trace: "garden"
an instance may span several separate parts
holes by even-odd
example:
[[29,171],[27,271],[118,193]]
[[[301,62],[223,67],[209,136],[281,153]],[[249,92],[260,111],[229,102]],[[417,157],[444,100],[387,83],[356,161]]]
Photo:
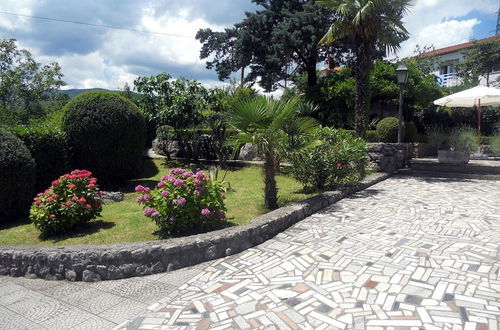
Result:
[[[0,244],[90,244],[135,242],[185,236],[248,223],[257,216],[322,192],[360,182],[369,172],[368,142],[398,142],[398,120],[395,116],[401,88],[405,96],[403,115],[404,143],[428,143],[435,148],[472,151],[487,143],[495,154],[500,154],[499,117],[498,109],[485,109],[480,115],[482,137],[477,137],[471,129],[477,120],[475,111],[438,109],[431,104],[433,100],[455,91],[440,87],[431,69],[435,64],[431,58],[416,56],[407,60],[408,82],[403,86],[398,85],[396,74],[397,63],[383,59],[384,49],[396,49],[408,35],[401,23],[404,7],[385,15],[367,15],[373,30],[368,33],[352,19],[336,19],[329,9],[312,2],[292,1],[296,5],[291,12],[286,1],[249,15],[241,22],[223,32],[200,30],[196,37],[202,44],[200,59],[207,59],[207,68],[214,68],[221,80],[228,79],[231,73],[241,71],[241,82],[207,89],[200,82],[164,73],[136,78],[133,88],[126,84],[121,91],[88,91],[71,98],[59,90],[64,84],[58,63],[42,66],[25,50],[18,50],[14,39],[1,41],[0,113]],[[250,145],[259,165],[234,167],[242,150]],[[279,99],[258,95],[255,83],[268,93],[275,90],[285,81],[284,95]],[[481,72],[464,71],[464,89],[476,84]],[[166,159],[146,159],[143,152],[152,147]],[[280,18],[262,26],[262,14]],[[328,70],[317,71],[317,63],[328,60]],[[288,21],[294,21],[296,34],[288,35]],[[242,27],[255,34],[248,38],[238,32]],[[123,200],[109,200],[113,193],[123,194]],[[341,11],[345,15],[356,14],[355,7]],[[343,66],[334,68],[334,60]],[[261,45],[276,44],[272,49]],[[245,76],[245,67],[252,68]]]

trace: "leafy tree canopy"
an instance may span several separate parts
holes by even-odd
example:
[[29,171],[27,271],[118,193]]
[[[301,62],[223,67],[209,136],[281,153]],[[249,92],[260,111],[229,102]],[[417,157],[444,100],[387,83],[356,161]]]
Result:
[[181,128],[192,127],[198,124],[202,117],[201,111],[205,108],[207,90],[198,82],[194,80],[189,80],[182,77],[176,80],[172,80],[170,74],[166,73],[162,73],[155,76],[137,78],[134,82],[135,88],[140,94],[136,102],[141,107],[149,122],[154,123],[154,126],[165,125],[169,125],[175,128]]
[[245,78],[246,82],[257,83],[267,91],[276,90],[280,81],[288,78],[291,72],[307,73],[309,86],[314,86],[317,80],[316,71],[317,63],[327,58],[328,51],[339,55],[343,52],[332,52],[330,48],[339,47],[339,44],[318,47],[318,42],[334,19],[331,13],[315,4],[313,0],[251,0],[263,8],[253,13],[246,13],[245,19],[222,32],[213,31],[209,28],[199,30],[196,37],[202,44],[200,59],[208,59],[206,65],[208,69],[215,68],[220,80],[228,79],[233,72],[249,67],[250,71]]
[[43,116],[48,111],[40,103],[58,97],[56,91],[65,84],[62,80],[62,75],[60,66],[55,62],[44,65],[35,61],[29,51],[24,49],[18,49],[15,39],[0,39],[0,122],[12,124],[24,123],[33,118],[37,118]]
[[457,67],[460,75],[467,80],[477,85],[481,77],[486,79],[486,84],[496,86],[500,85],[500,80],[492,81],[490,79],[490,73],[495,70],[496,71],[500,70],[500,41],[499,39],[493,40],[474,43],[474,46],[466,50],[464,62]]

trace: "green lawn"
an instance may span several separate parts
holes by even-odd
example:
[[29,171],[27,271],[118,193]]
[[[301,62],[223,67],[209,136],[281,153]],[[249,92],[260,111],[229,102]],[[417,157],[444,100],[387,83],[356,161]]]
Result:
[[[159,239],[155,232],[159,229],[154,222],[142,215],[142,207],[135,202],[136,194],[133,188],[138,184],[147,185],[153,187],[162,175],[166,175],[171,167],[179,167],[175,164],[165,164],[163,160],[154,160],[145,162],[144,172],[141,178],[130,181],[119,189],[126,192],[124,201],[107,203],[103,207],[102,217],[91,223],[87,229],[82,234],[68,235],[61,237],[41,240],[36,229],[28,221],[24,221],[0,227],[0,244],[98,244],[153,240]],[[263,205],[263,186],[262,171],[260,167],[253,166],[229,171],[224,180],[229,183],[231,188],[227,195],[226,203],[228,220],[235,225],[247,224],[252,219],[266,212]],[[280,207],[315,195],[302,192],[302,185],[290,177],[281,175],[277,177]],[[219,181],[224,174],[222,170],[219,174]]]

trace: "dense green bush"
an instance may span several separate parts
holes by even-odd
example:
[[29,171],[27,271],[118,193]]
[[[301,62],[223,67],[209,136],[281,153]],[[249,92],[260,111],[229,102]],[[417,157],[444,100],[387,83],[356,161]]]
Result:
[[405,131],[405,135],[404,142],[417,142],[417,134],[418,134],[416,125],[412,122],[408,122],[404,124]]
[[9,132],[0,129],[0,222],[5,222],[26,215],[29,209],[30,202],[33,196],[35,179],[35,162],[28,149],[21,140]]
[[398,118],[394,117],[386,117],[380,121],[377,125],[377,132],[378,138],[380,142],[386,142],[393,143],[397,142],[398,138]]
[[478,150],[479,146],[479,140],[474,129],[467,127],[458,127],[450,128],[439,126],[435,126],[429,129],[428,142],[438,150],[444,150],[461,151],[474,152]]
[[325,127],[317,130],[313,134],[313,139],[323,142],[319,145],[311,148],[306,148],[300,151],[290,154],[289,158],[292,164],[291,171],[292,175],[298,180],[307,188],[314,188],[319,189],[352,182],[359,180],[364,172],[363,169],[366,163],[367,151],[367,147],[366,142],[362,139],[355,137],[348,132]]
[[34,126],[16,128],[15,131],[28,148],[36,163],[36,177],[35,190],[40,191],[49,185],[55,179],[69,170],[70,166],[69,162],[71,154],[66,136],[60,129],[52,129],[47,127],[34,125]]
[[490,142],[491,148],[493,152],[496,156],[500,156],[500,135],[496,135],[496,136],[491,137]]
[[63,129],[67,134],[73,152],[72,159],[72,166],[78,168],[85,168],[91,171],[105,184],[118,183],[122,180],[130,178],[137,174],[140,168],[146,139],[146,126],[142,113],[131,101],[115,93],[100,91],[90,91],[77,96],[65,106],[65,113],[63,121]]
[[365,133],[365,140],[370,143],[378,142],[378,134],[376,130],[367,130]]
[[[375,130],[366,130],[365,133],[365,140],[370,143],[372,143],[379,142],[378,137],[377,131]],[[356,137],[356,132],[353,130],[347,130],[343,129],[342,131],[343,131],[350,134],[354,137]]]
[[30,219],[36,228],[41,232],[42,236],[64,233],[73,230],[75,227],[83,225],[99,216],[102,210],[101,201],[101,193],[97,185],[97,178],[91,177],[92,173],[86,170],[73,170],[71,173],[62,175],[59,179],[53,181],[50,187],[42,193],[37,194],[30,210]]

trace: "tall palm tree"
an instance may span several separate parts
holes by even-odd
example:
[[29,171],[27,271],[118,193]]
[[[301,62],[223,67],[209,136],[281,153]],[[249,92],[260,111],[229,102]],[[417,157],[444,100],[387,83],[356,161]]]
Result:
[[238,134],[233,137],[230,143],[234,145],[241,145],[247,143],[251,143],[256,148],[259,155],[264,161],[264,196],[266,209],[274,209],[278,207],[277,198],[276,174],[277,160],[277,150],[280,145],[287,142],[287,133],[284,131],[293,123],[294,130],[298,133],[305,134],[318,126],[317,122],[312,118],[299,116],[298,111],[300,102],[298,98],[294,98],[286,102],[276,100],[262,96],[236,101],[228,113],[230,125],[238,131]]
[[412,0],[317,0],[318,4],[332,10],[338,18],[329,28],[327,32],[320,42],[322,44],[330,44],[337,40],[345,38],[351,43],[351,50],[354,56],[354,67],[356,79],[355,108],[355,129],[358,136],[363,137],[365,129],[366,113],[369,107],[368,94],[369,75],[373,64],[374,56],[378,53],[394,52],[399,49],[400,43],[408,38],[409,34],[403,25],[402,19],[407,13],[412,4]]

